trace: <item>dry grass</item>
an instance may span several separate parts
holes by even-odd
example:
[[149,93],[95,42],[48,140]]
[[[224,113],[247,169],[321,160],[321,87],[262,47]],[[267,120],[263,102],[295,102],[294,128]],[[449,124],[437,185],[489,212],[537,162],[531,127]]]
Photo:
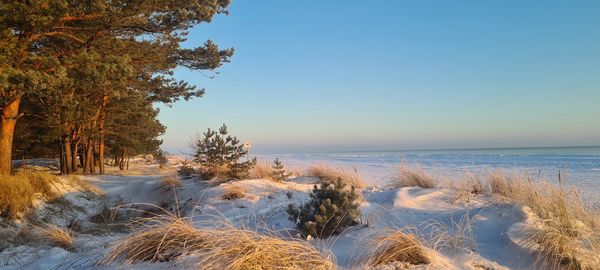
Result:
[[37,236],[35,240],[47,245],[60,247],[66,250],[72,251],[74,248],[74,242],[73,238],[71,234],[68,230],[60,228],[54,225],[49,225],[47,224],[43,226],[36,226],[34,235]]
[[171,261],[183,255],[194,254],[192,261],[193,266],[186,266],[187,269],[228,269],[232,270],[253,269],[334,269],[334,264],[331,258],[323,256],[308,243],[301,240],[286,240],[273,236],[262,235],[252,231],[240,229],[229,225],[215,229],[204,229],[196,228],[188,219],[167,215],[148,219],[139,231],[119,242],[115,246],[100,262],[101,264],[122,263],[134,263],[146,261],[153,262]]
[[181,162],[181,165],[178,169],[178,173],[183,176],[188,177],[193,175],[197,172],[196,171],[192,166],[190,161],[186,160],[185,160]]
[[481,178],[474,174],[470,172],[466,172],[464,176],[458,180],[450,181],[448,185],[454,192],[454,201],[465,200],[468,202],[470,202],[471,197],[476,195],[483,194],[488,192],[488,185],[485,185]]
[[13,180],[18,181],[28,181],[33,189],[34,192],[43,194],[44,195],[51,199],[55,197],[57,192],[56,188],[51,185],[57,181],[57,177],[46,172],[41,172],[26,170],[20,170],[22,171],[17,171],[13,177]]
[[237,186],[231,185],[229,185],[225,187],[225,192],[221,195],[221,199],[226,200],[235,200],[243,198],[246,196],[246,191],[244,188]]
[[318,164],[312,166],[307,169],[307,175],[312,177],[316,177],[320,179],[323,183],[332,183],[339,179],[343,182],[358,189],[362,189],[367,186],[363,179],[360,176],[356,168],[352,171],[342,168],[335,168],[329,165]]
[[160,184],[162,187],[169,188],[181,187],[182,183],[181,182],[177,177],[173,176],[166,176],[161,178]]
[[539,253],[541,262],[545,267],[567,269],[593,269],[600,261],[600,216],[596,213],[586,209],[577,191],[573,189],[569,191],[561,187],[544,182],[532,182],[527,176],[514,174],[504,175],[500,170],[489,174],[489,182],[493,193],[526,206],[539,218],[527,232],[526,245]]
[[468,252],[477,250],[477,245],[473,235],[472,220],[468,212],[460,217],[458,220],[451,217],[449,224],[444,223],[436,220],[429,221],[425,229],[429,231],[428,243],[431,248],[435,250],[440,250],[446,248],[450,248],[468,251]]
[[437,184],[437,180],[433,177],[428,174],[420,167],[413,167],[405,165],[401,165],[398,170],[397,174],[395,176],[393,184],[396,188],[415,186],[423,188],[434,188]]
[[84,192],[88,192],[94,194],[98,196],[102,196],[105,195],[104,191],[96,186],[86,181],[82,180],[79,176],[75,175],[70,175],[65,177],[65,178],[72,186],[76,186],[81,188]]
[[407,263],[413,265],[418,265],[429,264],[430,261],[424,249],[422,244],[418,238],[411,234],[407,233],[403,230],[388,230],[383,234],[368,240],[367,243],[368,256],[366,258],[366,265],[372,266],[383,265],[398,262]]
[[0,177],[0,216],[14,218],[18,217],[22,213],[29,209],[32,205],[32,202],[36,193],[40,194],[48,199],[52,199],[56,198],[57,194],[55,190],[54,183],[57,179],[56,177],[46,172],[42,172],[23,170],[19,170],[14,175],[6,177]]
[[259,162],[251,169],[250,173],[250,177],[252,178],[261,179],[272,179],[272,177],[274,170],[270,163],[264,162]]

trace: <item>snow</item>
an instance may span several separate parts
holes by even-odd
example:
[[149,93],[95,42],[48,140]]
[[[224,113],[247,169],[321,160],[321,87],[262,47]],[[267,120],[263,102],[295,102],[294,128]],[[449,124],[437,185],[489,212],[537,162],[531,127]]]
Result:
[[[455,229],[452,225],[467,216],[472,228],[472,237],[476,244],[474,249],[449,246],[436,250],[426,248],[432,263],[424,266],[413,266],[402,264],[394,264],[383,266],[376,269],[504,269],[531,269],[536,265],[531,251],[521,247],[518,236],[529,223],[530,213],[522,207],[502,202],[489,195],[479,195],[466,200],[456,200],[454,190],[447,188],[424,189],[412,187],[396,189],[387,187],[371,186],[361,191],[364,199],[361,204],[362,224],[348,229],[340,235],[324,239],[311,239],[310,243],[319,249],[334,256],[337,265],[343,269],[361,268],[356,263],[366,252],[365,240],[374,234],[390,228],[414,228],[421,233],[426,242],[435,240],[429,234],[434,228],[433,224],[446,224],[450,234]],[[155,164],[148,164],[142,159],[133,159],[130,163],[131,169],[122,173],[110,167],[107,175],[84,176],[80,178],[102,189],[106,196],[93,196],[67,184],[60,187],[69,206],[63,208],[40,201],[36,215],[50,223],[65,227],[74,219],[82,221],[82,227],[90,228],[96,225],[89,220],[105,206],[125,205],[148,210],[150,204],[191,217],[197,226],[215,226],[214,220],[223,219],[235,225],[258,229],[265,227],[291,237],[297,235],[294,224],[289,220],[286,210],[289,203],[298,204],[308,201],[315,178],[302,177],[279,183],[262,179],[254,179],[230,182],[215,185],[195,179],[181,179],[182,185],[174,190],[161,185],[161,178],[176,174],[175,167],[181,157],[171,157],[171,167],[160,171]],[[79,232],[75,234],[75,248],[73,253],[60,248],[33,244],[12,245],[0,252],[1,269],[169,269],[176,268],[172,263],[147,263],[124,266],[96,266],[95,261],[108,251],[112,243],[128,233],[118,231],[99,234]],[[242,188],[246,194],[244,198],[230,201],[221,199],[221,195],[232,187]]]

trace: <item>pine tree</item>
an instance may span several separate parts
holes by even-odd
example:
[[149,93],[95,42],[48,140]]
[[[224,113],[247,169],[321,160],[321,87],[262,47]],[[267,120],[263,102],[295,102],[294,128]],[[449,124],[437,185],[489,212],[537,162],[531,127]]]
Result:
[[272,166],[273,170],[270,175],[272,180],[277,181],[283,181],[287,180],[291,173],[287,173],[282,162],[277,158],[274,161]]
[[292,204],[288,205],[287,212],[291,221],[296,223],[297,227],[305,234],[313,237],[324,238],[340,233],[348,227],[357,224],[360,213],[358,201],[359,196],[354,187],[349,190],[344,182],[339,179],[332,183],[323,184],[320,186],[315,185],[310,195],[311,200],[307,203],[300,206],[299,208]]
[[92,145],[100,173],[103,173],[105,138],[109,133],[106,129],[107,109],[112,100],[132,92],[138,92],[154,102],[172,103],[178,100],[202,96],[204,90],[173,78],[174,68],[183,67],[192,70],[214,70],[232,56],[233,49],[221,50],[211,41],[194,48],[182,48],[181,43],[185,41],[190,28],[204,22],[210,22],[215,15],[226,13],[230,0],[203,1],[199,0],[174,0],[159,4],[154,0],[104,0],[86,1],[64,0],[34,0],[22,1],[9,0],[0,2],[0,86],[0,175],[8,175],[11,171],[12,150],[15,126],[21,115],[21,103],[28,95],[51,105],[51,113],[46,114],[53,124],[61,147],[61,172],[71,173],[77,170],[76,160],[82,145]]
[[217,178],[243,179],[247,177],[251,168],[256,164],[256,158],[246,161],[240,161],[248,152],[236,137],[228,135],[227,127],[224,123],[218,132],[209,129],[204,134],[204,138],[198,139],[195,146],[195,161],[199,163],[202,167],[202,177],[207,180]]
[[153,153],[154,158],[159,166],[160,169],[162,169],[168,164],[168,160],[165,153],[162,149],[159,148],[154,154]]

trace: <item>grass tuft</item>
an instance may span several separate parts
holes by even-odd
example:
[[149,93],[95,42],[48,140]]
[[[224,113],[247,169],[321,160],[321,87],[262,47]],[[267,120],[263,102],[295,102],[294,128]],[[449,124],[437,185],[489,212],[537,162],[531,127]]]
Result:
[[172,188],[181,187],[182,183],[181,182],[177,177],[173,176],[164,176],[166,177],[162,177],[160,183],[161,186],[167,188]]
[[60,228],[54,225],[46,225],[42,226],[35,226],[36,233],[35,231],[36,240],[42,243],[47,245],[60,247],[66,250],[70,251],[74,250],[74,241],[72,236],[70,232],[66,229]]
[[384,265],[396,262],[407,263],[414,265],[420,265],[429,264],[430,260],[427,255],[420,240],[416,237],[401,230],[390,230],[381,235],[377,236],[367,241],[369,253],[366,259],[366,264],[372,266]]
[[420,167],[413,167],[405,165],[401,165],[398,170],[397,174],[395,176],[393,184],[396,188],[407,187],[415,186],[423,188],[434,188],[437,184],[436,179],[432,177],[428,174]]
[[226,200],[235,200],[243,198],[246,196],[246,192],[243,188],[238,186],[229,185],[225,187],[225,192],[221,195],[221,199]]
[[19,215],[31,208],[35,193],[40,194],[48,199],[54,199],[58,195],[54,189],[53,183],[57,180],[56,176],[50,174],[46,172],[41,172],[25,170],[19,170],[13,175],[0,177],[0,216],[4,217],[15,218],[19,217]]
[[339,179],[340,180],[345,183],[349,186],[352,186],[358,189],[362,189],[367,186],[365,182],[361,177],[356,168],[351,171],[340,167],[336,168],[329,165],[317,164],[319,165],[314,165],[308,168],[307,172],[308,176],[315,177],[319,178],[321,182],[326,183],[332,184]]
[[274,170],[270,163],[264,162],[259,162],[251,169],[250,173],[250,177],[252,178],[259,179],[267,179],[271,180]]
[[206,229],[196,228],[189,219],[168,215],[148,219],[138,232],[117,243],[114,247],[100,262],[101,264],[122,263],[154,262],[171,261],[183,255],[193,254],[193,267],[187,268],[204,269],[228,269],[232,270],[253,269],[306,269],[325,270],[334,269],[334,264],[330,257],[324,257],[308,243],[302,240],[285,240],[278,237],[259,234],[254,231],[245,230],[229,225],[215,229]]
[[593,269],[600,261],[600,216],[596,213],[586,209],[576,189],[568,190],[561,186],[553,185],[546,182],[533,182],[525,175],[512,174],[506,176],[500,171],[492,172],[488,177],[492,192],[509,200],[525,205],[534,213],[537,218],[526,233],[525,245],[538,253],[540,263],[546,267],[566,269]]

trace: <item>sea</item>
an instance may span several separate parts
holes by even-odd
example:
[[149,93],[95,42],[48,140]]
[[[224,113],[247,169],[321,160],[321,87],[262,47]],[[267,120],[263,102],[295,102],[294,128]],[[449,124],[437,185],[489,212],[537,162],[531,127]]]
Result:
[[273,154],[257,155],[258,160],[268,161],[278,158],[291,167],[305,167],[315,164],[325,164],[348,169],[357,170],[370,185],[383,185],[392,178],[401,164],[421,167],[434,176],[446,179],[455,179],[467,171],[473,173],[482,175],[491,170],[502,170],[509,173],[513,172],[527,174],[531,179],[559,183],[559,173],[561,183],[566,186],[573,186],[593,199],[600,199],[600,146],[587,146],[583,147],[546,147],[512,148],[464,149],[423,150],[365,151],[348,151],[326,152]]

